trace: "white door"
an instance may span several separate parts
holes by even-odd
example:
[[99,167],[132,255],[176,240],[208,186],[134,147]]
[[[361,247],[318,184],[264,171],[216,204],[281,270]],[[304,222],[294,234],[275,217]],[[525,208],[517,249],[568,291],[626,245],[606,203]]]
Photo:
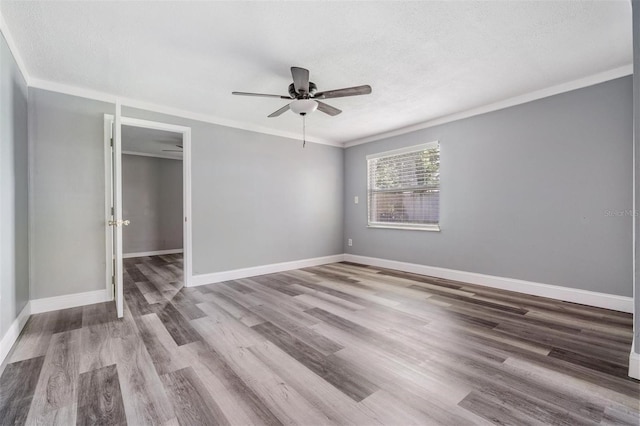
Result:
[[118,318],[123,317],[124,311],[123,286],[123,263],[122,240],[122,227],[128,225],[130,221],[122,219],[122,181],[121,158],[122,154],[121,135],[121,106],[119,100],[116,105],[113,128],[112,161],[112,217],[110,223],[113,233],[112,255],[113,257],[113,270],[114,297],[116,304]]

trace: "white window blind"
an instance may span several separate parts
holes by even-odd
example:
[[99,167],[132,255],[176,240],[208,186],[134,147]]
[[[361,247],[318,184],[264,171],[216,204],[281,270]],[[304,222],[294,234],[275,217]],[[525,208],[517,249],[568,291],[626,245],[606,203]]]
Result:
[[367,156],[368,176],[368,226],[373,227],[383,227],[434,230],[439,230],[440,174],[440,154],[438,141],[425,144]]

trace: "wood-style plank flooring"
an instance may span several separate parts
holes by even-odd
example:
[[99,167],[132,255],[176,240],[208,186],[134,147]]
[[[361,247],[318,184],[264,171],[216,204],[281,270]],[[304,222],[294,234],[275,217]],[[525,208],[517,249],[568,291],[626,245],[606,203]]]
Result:
[[0,424],[200,425],[299,424],[417,425],[526,424],[639,424],[640,383],[626,376],[632,333],[632,315],[390,270],[340,263],[191,288],[182,288],[182,257],[178,255],[126,259],[125,264],[125,318],[118,321],[112,302],[33,315],[0,371]]

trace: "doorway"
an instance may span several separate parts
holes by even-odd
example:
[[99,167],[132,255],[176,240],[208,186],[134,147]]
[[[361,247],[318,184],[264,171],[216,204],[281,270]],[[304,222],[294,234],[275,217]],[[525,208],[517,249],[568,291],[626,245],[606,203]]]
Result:
[[184,286],[189,287],[191,279],[191,181],[190,128],[119,116],[117,107],[115,116],[105,115],[105,170],[106,264],[107,290],[113,294],[119,318],[124,315],[125,292],[143,296],[161,303],[160,296],[170,297]]

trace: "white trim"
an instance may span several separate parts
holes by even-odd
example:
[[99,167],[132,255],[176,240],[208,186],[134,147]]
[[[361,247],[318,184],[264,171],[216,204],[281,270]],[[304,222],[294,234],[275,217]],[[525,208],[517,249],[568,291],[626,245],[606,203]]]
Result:
[[31,87],[54,92],[98,101],[113,104],[115,104],[118,96],[99,91],[94,90],[50,81],[37,78],[33,78],[29,87]]
[[[586,87],[629,75],[633,73],[633,66],[629,64],[621,67],[550,87],[456,113],[451,114],[428,121],[362,138],[341,142],[311,137],[306,141],[315,143],[346,148],[362,144],[392,137],[494,111]],[[123,106],[134,108],[207,123],[299,140],[301,136],[294,132],[282,131],[216,116],[198,113],[128,98],[120,98]],[[107,93],[39,79],[32,78],[27,80],[30,87],[111,103],[115,102],[116,96]]]
[[97,290],[87,292],[37,299],[30,300],[31,314],[35,314],[69,308],[107,302],[113,300],[110,294],[105,290]]
[[173,156],[160,154],[142,153],[141,152],[125,151],[123,149],[122,154],[125,155],[129,155],[147,157],[166,159],[171,160],[181,161],[184,159],[180,158],[177,158]]
[[[640,111],[637,110],[640,104],[637,98],[638,91],[636,86],[638,81],[634,76],[633,92],[635,97],[633,104],[634,119],[633,120],[633,141],[632,148],[633,162],[632,177],[633,181],[632,190],[632,204],[634,211],[632,226],[632,261],[634,310],[633,315],[633,338],[629,361],[629,370],[628,375],[636,379],[640,380],[640,348],[635,347],[640,337],[640,331],[638,327],[639,322],[638,317],[640,313],[635,310],[637,299],[640,295],[637,290],[639,286],[637,272],[638,267],[637,262],[638,230],[637,225],[638,219],[636,215],[638,214],[637,183],[638,169],[640,165],[638,162],[638,148],[640,137],[637,133],[639,116]],[[634,32],[637,29],[633,25],[637,19],[636,12],[640,5],[630,0],[630,4],[632,9],[632,27]],[[634,47],[634,63],[637,56],[638,37],[640,34],[633,34],[632,36]]]
[[636,353],[635,350],[636,339],[634,338],[630,354],[629,361],[629,366],[628,375],[633,378],[640,380],[640,354]]
[[133,127],[139,127],[156,130],[164,131],[168,131],[176,133],[184,133],[190,129],[190,127],[179,125],[165,123],[134,118],[122,116],[122,125],[125,125]]
[[0,365],[2,364],[20,335],[20,334],[31,314],[31,303],[28,302],[13,322],[0,341]]
[[111,179],[111,159],[112,155],[110,142],[112,127],[113,116],[105,115],[104,118],[104,156],[105,178],[105,234],[106,256],[105,268],[106,286],[105,291],[112,292],[112,282],[111,282],[113,262],[112,229],[107,223],[111,215],[112,180]]
[[344,142],[343,146],[346,148],[412,132],[459,120],[486,113],[522,104],[563,93],[601,83],[618,78],[633,74],[633,64],[624,66],[561,84],[506,99],[474,108],[444,116],[413,125],[381,133],[366,137]]
[[[348,141],[339,142],[319,138],[309,137],[306,141],[315,143],[346,148],[415,131],[497,110],[589,86],[633,74],[633,63],[620,67],[536,91],[524,94],[496,102],[402,128]],[[294,132],[282,131],[207,114],[202,114],[129,98],[120,98],[123,106],[125,106],[223,126],[299,140],[301,136]],[[30,77],[5,20],[0,11],[0,29],[28,86],[41,89],[111,103],[115,103],[117,96],[108,93]]]
[[386,157],[396,156],[421,151],[428,149],[439,148],[439,141],[438,140],[434,141],[420,144],[387,151],[370,154],[365,157],[367,161],[381,158]]
[[414,273],[495,288],[576,303],[630,313],[633,309],[633,298],[552,285],[521,280],[450,269],[376,258],[349,254],[344,254],[344,260],[346,261]]
[[[183,227],[183,237],[184,245],[183,249],[184,257],[184,283],[185,287],[191,286],[193,258],[192,253],[192,208],[191,149],[191,128],[186,126],[177,125],[126,117],[121,117],[121,125],[134,126],[183,134],[183,139],[182,143],[183,147],[183,213],[184,218]],[[107,278],[107,286],[109,289],[111,261],[109,257],[109,239],[111,238],[107,229],[106,237],[107,241],[107,265],[108,271]],[[105,161],[105,193],[109,191],[109,185],[111,181],[110,167]],[[111,115],[105,113],[105,129],[107,129],[110,123],[115,118]],[[109,144],[107,131],[105,130],[105,146]],[[110,209],[106,209],[107,217]]]
[[2,33],[10,51],[24,79],[28,86],[32,85],[31,84],[32,80],[27,72],[27,70],[23,60],[17,48],[15,41],[0,10],[0,33]]
[[[362,138],[341,142],[311,137],[306,140],[315,143],[346,148],[362,144],[392,137],[486,113],[514,106],[604,82],[633,74],[633,64],[624,66],[575,80],[474,108],[402,128],[389,131]],[[122,105],[125,106],[218,125],[299,140],[301,135],[293,132],[281,131],[265,127],[209,115],[192,112],[128,98],[121,98]],[[64,84],[34,78],[29,80],[29,86],[41,89],[105,102],[114,103],[117,96],[106,93]]]
[[192,285],[193,265],[193,248],[192,223],[193,219],[192,210],[192,161],[191,138],[191,128],[185,128],[183,132],[183,215],[184,219],[183,226],[183,248],[184,252],[183,259],[183,277],[185,287],[189,287]]
[[123,254],[123,258],[132,258],[152,256],[183,253],[183,249],[168,249],[170,250],[147,251],[148,252],[125,253]]
[[192,253],[192,185],[191,175],[192,173],[191,152],[191,128],[186,126],[177,125],[126,117],[122,117],[122,124],[136,127],[140,127],[173,132],[182,134],[183,138],[182,142],[183,148],[183,214],[184,220],[183,224],[184,256],[184,287],[191,287],[193,258]]
[[[124,106],[149,111],[192,120],[255,132],[283,137],[298,141],[302,138],[299,133],[278,130],[266,127],[206,114],[197,113],[181,109],[159,105],[154,103],[123,97],[118,97]],[[75,86],[53,82],[40,79],[32,79],[30,83],[31,87],[110,103],[115,103],[116,96],[104,92],[96,91]],[[306,141],[321,144],[340,147],[343,146],[341,142],[335,142],[320,138],[310,137]]]
[[438,232],[442,231],[439,224],[420,224],[408,223],[403,225],[402,223],[396,223],[374,222],[369,222],[366,228],[381,229],[411,230],[417,231]]
[[27,182],[27,198],[28,202],[27,211],[27,216],[28,227],[27,231],[28,251],[28,275],[29,297],[34,293],[34,282],[37,277],[35,263],[35,253],[36,249],[35,238],[35,218],[36,206],[38,202],[35,195],[34,184],[36,171],[34,165],[36,164],[35,157],[34,140],[33,135],[37,134],[34,130],[36,120],[30,119],[31,111],[31,107],[27,98]]
[[[114,214],[111,218],[118,223],[123,220],[122,197],[122,156],[121,152],[122,142],[122,119],[121,110],[122,106],[120,100],[116,98],[115,107],[115,115],[112,130],[112,173],[112,187]],[[123,249],[123,226],[117,224],[113,229],[114,265],[114,296],[116,303],[117,316],[121,319],[124,315],[124,295],[123,291],[124,281],[124,268],[122,255]]]
[[285,262],[258,266],[240,269],[204,274],[194,275],[192,285],[197,286],[261,275],[286,271],[308,267],[340,262],[344,261],[344,254],[336,255]]

